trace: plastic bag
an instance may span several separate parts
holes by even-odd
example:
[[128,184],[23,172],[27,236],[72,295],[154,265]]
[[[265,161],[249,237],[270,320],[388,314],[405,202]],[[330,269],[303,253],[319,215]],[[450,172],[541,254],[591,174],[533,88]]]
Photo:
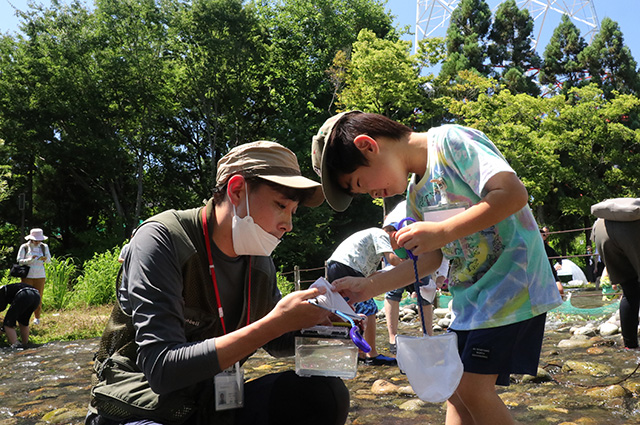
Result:
[[461,379],[463,372],[463,366],[458,352],[457,335],[452,332],[444,335],[416,337],[401,335],[396,336],[397,350],[397,359],[400,369],[405,372],[414,391],[421,400],[429,402],[444,402],[454,393]]

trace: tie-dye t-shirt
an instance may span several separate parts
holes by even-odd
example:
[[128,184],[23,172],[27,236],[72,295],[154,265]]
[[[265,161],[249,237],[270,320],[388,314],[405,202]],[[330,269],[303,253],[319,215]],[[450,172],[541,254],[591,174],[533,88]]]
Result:
[[[442,248],[443,255],[450,260],[449,285],[453,298],[453,311],[456,316],[450,328],[458,330],[469,330],[495,327],[520,322],[544,313],[561,304],[562,300],[556,287],[536,222],[529,207],[525,206],[520,211],[491,227],[448,244]],[[407,193],[408,214],[422,221],[424,212],[429,206],[455,205],[470,206],[479,202],[483,196],[485,185],[492,176],[502,172],[515,173],[493,143],[481,132],[470,128],[454,125],[445,125],[428,131],[428,148],[427,169],[420,181],[416,181],[416,175],[412,176]]]

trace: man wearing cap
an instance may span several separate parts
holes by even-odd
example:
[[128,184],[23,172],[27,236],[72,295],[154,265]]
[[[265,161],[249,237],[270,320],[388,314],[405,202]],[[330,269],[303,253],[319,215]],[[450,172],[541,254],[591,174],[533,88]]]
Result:
[[[29,271],[26,277],[22,278],[22,282],[37,289],[42,300],[43,291],[46,279],[46,273],[44,263],[51,263],[51,255],[48,246],[43,241],[48,239],[41,228],[33,228],[25,238],[27,242],[21,245],[18,251],[17,258],[18,264],[29,266]],[[34,325],[38,325],[40,322],[42,302],[40,302],[34,313]]]
[[169,210],[149,219],[138,228],[131,240],[119,277],[118,300],[103,336],[94,366],[94,383],[86,424],[324,424],[345,424],[349,405],[348,391],[341,379],[326,377],[300,378],[292,371],[267,375],[244,383],[242,365],[259,347],[276,356],[293,354],[293,331],[328,321],[327,312],[306,302],[324,291],[317,289],[293,292],[282,299],[276,285],[276,270],[270,255],[282,236],[292,229],[292,215],[300,205],[315,207],[325,200],[319,184],[302,176],[294,153],[277,143],[262,141],[242,145],[233,149],[219,161],[213,197],[204,207],[183,211]]

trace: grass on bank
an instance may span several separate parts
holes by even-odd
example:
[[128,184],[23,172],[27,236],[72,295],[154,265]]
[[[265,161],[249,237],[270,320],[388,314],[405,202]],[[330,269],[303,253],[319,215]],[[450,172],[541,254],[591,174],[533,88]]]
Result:
[[[41,317],[39,325],[30,324],[30,344],[38,345],[56,341],[70,341],[82,339],[89,339],[99,337],[102,335],[112,309],[112,305],[103,305],[61,310],[57,310],[43,311]],[[2,336],[0,339],[0,347],[7,347],[6,337]]]

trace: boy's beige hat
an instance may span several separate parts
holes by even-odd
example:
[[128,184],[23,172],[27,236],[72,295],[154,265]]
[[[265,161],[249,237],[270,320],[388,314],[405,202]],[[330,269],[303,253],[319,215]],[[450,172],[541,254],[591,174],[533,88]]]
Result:
[[219,160],[217,165],[216,186],[223,186],[232,175],[239,174],[248,177],[258,177],[288,187],[299,189],[315,189],[313,195],[302,204],[311,207],[320,206],[325,199],[319,183],[302,176],[296,156],[291,150],[277,143],[269,141],[259,141],[240,145],[232,149],[223,157]]
[[311,153],[312,165],[314,170],[321,178],[323,192],[329,205],[335,210],[339,212],[345,211],[352,201],[353,197],[344,191],[335,181],[331,176],[327,168],[325,151],[325,147],[330,138],[332,132],[337,121],[345,115],[351,112],[361,112],[360,111],[346,111],[338,114],[327,119],[321,127],[316,135],[312,137]]

